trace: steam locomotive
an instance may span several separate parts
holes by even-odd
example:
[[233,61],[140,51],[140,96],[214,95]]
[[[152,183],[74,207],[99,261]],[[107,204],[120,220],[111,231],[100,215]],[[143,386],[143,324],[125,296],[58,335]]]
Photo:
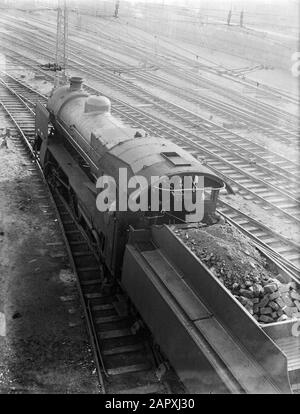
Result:
[[[37,135],[41,140],[40,159],[48,179],[58,182],[77,215],[83,221],[99,246],[99,254],[107,272],[112,275],[120,276],[124,251],[128,236],[129,227],[139,228],[148,227],[152,224],[164,224],[185,222],[191,212],[171,210],[175,203],[171,201],[169,211],[151,211],[151,199],[147,211],[99,211],[96,206],[96,200],[101,190],[96,188],[97,179],[105,175],[114,178],[117,185],[117,199],[121,192],[119,171],[125,172],[129,180],[138,175],[144,177],[150,186],[143,190],[150,193],[151,177],[184,177],[191,176],[194,182],[199,177],[204,177],[204,188],[202,188],[202,198],[205,198],[203,220],[207,222],[217,222],[217,217],[215,212],[219,191],[224,188],[231,190],[229,186],[187,152],[168,140],[149,136],[143,131],[126,126],[122,121],[111,114],[111,105],[109,99],[103,96],[91,96],[82,90],[80,78],[72,77],[69,86],[63,86],[53,91],[49,99],[46,111],[42,107],[37,113]],[[48,120],[53,125],[55,134],[47,136]],[[135,190],[129,188],[128,197]]]
[[[211,392],[212,387],[218,392],[245,392],[290,393],[290,387],[286,357],[274,341],[273,334],[278,337],[278,331],[261,327],[210,271],[176,236],[176,226],[201,225],[191,210],[176,207],[176,203],[189,193],[196,209],[197,194],[201,194],[202,209],[201,224],[206,225],[217,223],[220,219],[216,213],[216,205],[220,191],[232,192],[231,187],[189,153],[170,141],[156,136],[150,136],[143,130],[127,126],[121,119],[111,114],[111,103],[107,97],[90,95],[82,89],[82,78],[72,77],[69,84],[53,90],[46,107],[40,104],[36,105],[36,147],[39,151],[41,163],[48,181],[58,189],[95,245],[107,279],[118,280],[129,296],[160,346],[189,392]],[[97,199],[107,189],[98,185],[100,178],[111,177],[116,184],[116,195],[124,194],[124,185],[138,176],[143,178],[143,186],[129,186],[126,190],[127,200],[134,199],[137,206],[146,193],[146,208],[133,210],[120,208],[117,200],[115,209],[109,206],[105,212],[98,209]],[[158,193],[158,210],[151,210],[153,177],[179,177],[179,188],[171,187],[165,189],[160,181],[156,186]],[[164,191],[168,192],[170,202],[167,209],[162,205]],[[190,178],[188,187],[184,186],[186,177]],[[119,176],[120,170],[126,178]]]

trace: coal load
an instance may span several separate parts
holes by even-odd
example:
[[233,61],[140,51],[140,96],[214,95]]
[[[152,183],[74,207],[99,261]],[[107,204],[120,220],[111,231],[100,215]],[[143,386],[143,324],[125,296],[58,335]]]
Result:
[[256,320],[264,324],[296,318],[300,318],[300,296],[295,282],[285,283],[280,275],[276,275],[269,267],[266,258],[260,254],[249,238],[245,237],[237,228],[227,224],[217,224],[207,227],[195,228],[182,228],[174,231],[189,248],[210,270],[219,280],[225,286]]

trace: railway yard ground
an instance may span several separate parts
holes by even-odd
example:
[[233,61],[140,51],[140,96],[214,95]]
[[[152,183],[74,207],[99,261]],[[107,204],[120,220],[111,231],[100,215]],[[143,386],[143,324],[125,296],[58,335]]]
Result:
[[[294,26],[262,26],[249,23],[249,27],[219,24],[219,14],[207,20],[192,20],[189,28],[180,22],[178,11],[167,12],[163,25],[158,19],[164,15],[155,5],[146,12],[141,4],[136,10],[129,5],[122,15],[122,4],[118,19],[111,17],[109,5],[95,16],[73,11],[69,13],[68,76],[82,76],[87,91],[108,96],[112,102],[112,110],[126,122],[157,136],[161,135],[176,142],[229,182],[235,191],[234,195],[221,194],[218,211],[259,243],[298,277],[300,273],[299,112],[298,77],[291,75],[292,56],[297,50],[297,33]],[[7,111],[9,107],[5,100],[9,89],[16,92],[30,110],[37,101],[45,103],[53,88],[54,72],[43,69],[43,65],[55,60],[56,12],[52,10],[23,10],[3,7],[0,17],[0,132],[10,127],[13,136],[0,149],[0,393],[102,393],[98,380],[95,362],[75,275],[72,269],[52,200],[34,162],[18,144],[20,133]],[[296,358],[300,368],[300,342]],[[184,20],[189,21],[191,14],[185,10]],[[295,384],[294,390],[299,393],[300,385]]]
[[[69,266],[67,254],[55,215],[51,214],[48,195],[41,187],[40,179],[30,169],[30,162],[20,156],[20,151],[11,140],[6,148],[0,148],[0,283],[1,287],[0,292],[0,393],[95,393],[99,392],[96,374],[74,276]],[[5,119],[1,117],[1,124],[5,123]]]

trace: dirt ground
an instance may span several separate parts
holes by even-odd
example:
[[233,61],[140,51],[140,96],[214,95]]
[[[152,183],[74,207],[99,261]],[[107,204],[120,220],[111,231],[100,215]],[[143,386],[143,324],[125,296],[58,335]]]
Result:
[[[41,187],[35,182],[26,160],[20,156],[19,150],[15,148],[13,143],[9,142],[9,149],[0,148],[0,394],[7,393],[99,393],[97,377],[83,317],[74,277],[70,269],[67,256],[55,217],[47,207],[48,199],[39,198],[44,194],[39,191]],[[0,128],[5,126],[5,119],[0,119]]]

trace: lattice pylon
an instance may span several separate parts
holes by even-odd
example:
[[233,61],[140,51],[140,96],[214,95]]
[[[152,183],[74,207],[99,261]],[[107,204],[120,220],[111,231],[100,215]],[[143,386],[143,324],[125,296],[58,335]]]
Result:
[[[68,61],[67,47],[68,39],[68,16],[66,0],[58,0],[57,17],[56,47],[55,62],[57,68],[56,73],[54,87],[57,87],[66,83],[67,79],[66,73]],[[57,69],[61,68],[61,70]]]

